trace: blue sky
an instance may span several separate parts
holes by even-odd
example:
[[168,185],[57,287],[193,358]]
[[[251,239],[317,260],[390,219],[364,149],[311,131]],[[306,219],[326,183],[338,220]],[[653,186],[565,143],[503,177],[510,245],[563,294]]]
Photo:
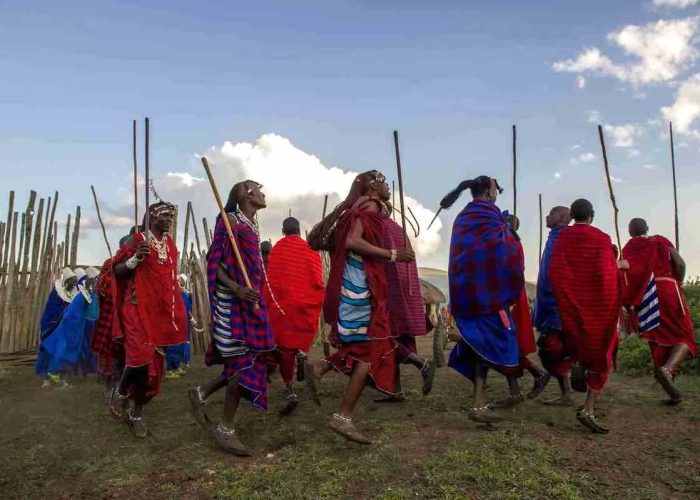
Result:
[[[595,124],[603,123],[623,221],[635,216],[649,217],[655,232],[672,235],[671,193],[668,140],[662,135],[667,118],[685,120],[676,138],[682,215],[682,251],[691,260],[700,256],[700,240],[691,235],[691,211],[699,209],[692,197],[698,186],[698,134],[692,104],[695,103],[697,1],[685,8],[652,4],[652,1],[398,2],[399,1],[268,2],[0,2],[0,171],[3,191],[14,189],[24,204],[29,188],[46,196],[60,190],[63,215],[80,203],[84,212],[92,209],[89,185],[94,184],[108,210],[123,208],[119,190],[129,189],[131,119],[151,116],[153,148],[152,163],[156,177],[170,171],[199,173],[195,155],[226,141],[254,143],[265,132],[288,138],[301,151],[317,156],[326,165],[355,171],[376,167],[394,177],[391,131],[399,128],[407,191],[429,208],[460,180],[482,174],[493,174],[506,188],[502,208],[511,209],[510,125],[518,124],[520,212],[531,277],[537,266],[537,194],[543,192],[545,207],[569,203],[581,195],[596,203],[599,226],[612,230]],[[87,231],[80,252],[95,263],[105,256],[97,231]],[[448,229],[443,229],[443,244],[424,264],[444,266]],[[612,63],[600,57],[576,59],[594,46]],[[684,28],[691,34],[683,47],[672,35]],[[683,26],[664,27],[655,23],[689,20]],[[6,213],[6,195],[0,195],[0,218]],[[683,0],[656,0],[657,4],[683,4]],[[660,108],[679,104],[665,115]],[[615,37],[629,25],[638,27]],[[442,219],[447,227],[454,213]]]

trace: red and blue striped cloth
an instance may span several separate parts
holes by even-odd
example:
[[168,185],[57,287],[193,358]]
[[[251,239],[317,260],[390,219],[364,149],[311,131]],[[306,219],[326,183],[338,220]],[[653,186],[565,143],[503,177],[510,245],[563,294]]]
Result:
[[239,385],[249,391],[248,397],[256,407],[267,409],[267,366],[265,353],[275,349],[274,337],[269,324],[267,309],[263,296],[264,275],[258,234],[250,227],[232,215],[237,222],[231,224],[243,262],[247,271],[252,287],[260,292],[261,298],[258,309],[250,302],[242,301],[236,297],[229,295],[220,302],[222,284],[217,282],[217,270],[221,262],[231,278],[240,285],[244,285],[243,273],[238,265],[231,246],[223,220],[219,217],[217,223],[212,244],[209,250],[207,271],[209,295],[212,315],[212,337],[205,359],[206,365],[224,364],[223,375],[228,378],[239,376]]
[[450,249],[449,274],[450,305],[453,316],[470,316],[496,312],[506,309],[517,301],[524,286],[524,263],[517,239],[510,229],[505,217],[493,202],[476,200],[469,203],[457,217],[454,223]]

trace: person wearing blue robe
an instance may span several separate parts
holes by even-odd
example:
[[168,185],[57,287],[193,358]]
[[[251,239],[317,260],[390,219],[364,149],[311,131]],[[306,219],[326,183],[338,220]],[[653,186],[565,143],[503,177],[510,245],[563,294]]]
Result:
[[567,405],[572,403],[571,393],[570,372],[573,363],[564,351],[561,320],[556,301],[549,278],[549,264],[554,245],[562,229],[568,226],[571,220],[570,210],[566,207],[559,206],[552,208],[546,219],[546,225],[550,232],[540,262],[536,298],[533,316],[533,322],[540,334],[537,342],[538,346],[538,354],[546,370],[557,379],[562,394],[555,399],[544,401],[550,405]]
[[186,284],[186,275],[181,275],[177,278],[181,288],[181,295],[185,304],[187,315],[187,341],[180,344],[166,347],[166,365],[167,375],[169,378],[181,376],[184,372],[183,366],[188,367],[190,363],[191,351],[192,315],[191,316],[192,304],[192,297],[190,292],[185,288]]
[[96,372],[96,359],[90,348],[90,342],[95,323],[99,316],[99,306],[97,295],[92,286],[92,277],[85,276],[78,281],[78,292],[64,312],[60,322],[53,333],[44,341],[44,347],[51,357],[48,369],[50,374],[69,373],[79,370],[85,375]]
[[68,268],[62,269],[61,278],[56,281],[48,299],[40,320],[39,345],[37,351],[37,356],[35,366],[35,372],[43,381],[42,387],[46,388],[50,386],[49,374],[49,366],[51,362],[51,354],[44,348],[44,343],[55,330],[59,324],[64,312],[71,302],[77,282],[77,278],[74,272]]

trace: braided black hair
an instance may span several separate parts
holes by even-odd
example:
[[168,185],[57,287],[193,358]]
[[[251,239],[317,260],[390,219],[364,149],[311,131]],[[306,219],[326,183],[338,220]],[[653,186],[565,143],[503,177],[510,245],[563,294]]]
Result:
[[[491,178],[487,176],[479,176],[474,179],[462,181],[457,187],[444,196],[440,203],[440,207],[443,209],[448,209],[452,207],[465,189],[470,189],[473,198],[475,198],[482,195],[491,189]],[[498,192],[502,194],[503,190],[499,185],[497,180],[493,179],[496,185]]]

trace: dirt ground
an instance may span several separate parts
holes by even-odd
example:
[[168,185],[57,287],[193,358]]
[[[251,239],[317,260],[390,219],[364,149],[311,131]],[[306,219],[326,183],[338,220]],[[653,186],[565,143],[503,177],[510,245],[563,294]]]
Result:
[[[688,376],[679,382],[687,400],[679,408],[666,407],[652,377],[635,378],[613,375],[601,402],[600,416],[613,429],[608,436],[590,435],[575,420],[573,408],[551,408],[534,399],[503,413],[508,420],[489,431],[466,419],[471,386],[448,368],[438,369],[433,394],[422,397],[418,372],[409,366],[403,369],[407,403],[375,405],[368,390],[357,408],[356,423],[377,441],[368,447],[347,443],[327,430],[327,422],[338,403],[345,379],[333,373],[322,382],[322,407],[305,400],[293,415],[281,418],[277,411],[284,405],[281,381],[275,376],[270,395],[271,409],[266,415],[245,404],[239,416],[238,432],[255,451],[248,460],[225,455],[189,415],[185,390],[214,376],[217,371],[195,364],[183,378],[166,380],[162,394],[148,406],[146,418],[153,435],[143,443],[133,438],[125,424],[110,419],[101,398],[101,389],[94,379],[74,382],[70,388],[43,389],[30,368],[0,368],[0,497],[7,498],[373,498],[391,499],[418,498],[700,498],[700,379]],[[505,381],[496,374],[490,378],[490,396],[501,397],[505,392]],[[223,394],[207,404],[211,419],[220,416]],[[557,394],[554,382],[546,391],[545,398]],[[427,338],[421,347],[428,353],[430,342]]]

